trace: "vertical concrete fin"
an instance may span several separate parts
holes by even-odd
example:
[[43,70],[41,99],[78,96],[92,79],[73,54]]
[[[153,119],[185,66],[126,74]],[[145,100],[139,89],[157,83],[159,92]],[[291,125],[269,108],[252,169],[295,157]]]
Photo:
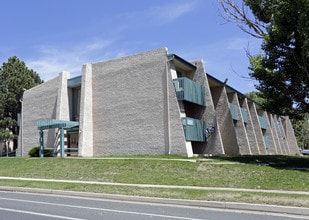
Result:
[[56,115],[56,119],[63,120],[69,120],[69,109],[68,92],[67,81],[70,76],[70,73],[64,71],[59,74],[59,81],[57,99]]
[[264,143],[267,150],[268,154],[277,154],[277,150],[275,145],[275,141],[274,139],[272,127],[268,112],[264,111],[263,112],[263,117],[266,121],[267,125],[267,129],[265,130],[263,134],[264,136]]
[[213,127],[215,128],[215,132],[209,135],[208,136],[206,145],[205,149],[203,153],[206,154],[216,155],[220,155],[224,154],[224,150],[220,131],[217,120],[216,113],[209,83],[207,74],[205,72],[204,64],[203,60],[197,60],[194,62],[197,67],[196,73],[194,79],[195,80],[199,83],[204,86],[205,90],[205,99],[206,107],[202,115],[202,119],[206,122],[208,127]]
[[169,96],[169,87],[168,89],[169,83],[169,71],[168,62],[166,62],[165,68],[166,74],[164,74],[164,84],[163,88],[164,92],[164,104],[163,102],[164,110],[164,127],[165,133],[164,131],[165,150],[165,154],[171,154],[171,149],[170,130],[170,115]]
[[265,148],[264,139],[262,131],[260,124],[256,107],[255,103],[251,102],[249,106],[250,118],[251,119],[254,130],[254,131],[256,138],[260,154],[265,154],[267,153]]
[[289,151],[291,155],[300,154],[299,148],[297,142],[294,132],[294,130],[292,126],[292,124],[288,116],[286,116],[284,121],[285,123],[285,130],[287,143]]
[[273,130],[275,130],[275,134],[274,136],[275,142],[277,146],[277,150],[278,154],[279,154],[283,155],[284,153],[284,147],[282,143],[282,137],[281,133],[280,122],[278,120],[278,116],[274,115],[272,116],[273,122],[273,128],[274,126]]
[[283,154],[288,155],[290,154],[287,141],[285,129],[284,131],[285,121],[283,118],[279,117],[278,118],[278,124],[279,138],[281,146],[283,153]]
[[[245,126],[245,124],[242,112],[242,105],[244,100],[240,97],[239,97],[237,93],[233,92],[235,93],[230,93],[230,98],[229,103],[231,103],[236,106],[238,118],[238,120],[234,121],[234,125],[236,136],[237,141],[239,150],[239,154],[244,154],[249,155],[247,154],[252,154],[249,144],[249,143]],[[242,101],[240,104],[240,100]]]
[[78,155],[81,156],[88,157],[92,157],[93,155],[93,126],[92,103],[92,65],[90,64],[84,64],[82,70],[81,96],[80,106],[79,137],[79,150]]
[[249,106],[248,104],[248,100],[246,97],[242,107],[245,109],[248,115],[246,126],[245,125],[248,140],[251,153],[251,154],[256,155],[256,154],[260,154],[256,137],[252,121],[250,114]]
[[220,129],[222,141],[225,153],[228,154],[239,154],[239,146],[238,146],[236,134],[232,117],[229,107],[228,97],[226,89],[224,86],[221,86],[217,89],[221,90],[220,92],[220,96],[216,107],[216,111],[218,119],[218,124]]
[[[167,125],[165,120],[164,123],[165,147],[166,153],[177,154],[188,156],[188,157],[193,156],[192,145],[191,147],[191,142],[186,142],[181,117],[186,114],[181,113],[180,103],[177,98],[175,88],[173,83],[173,79],[177,78],[177,74],[174,65],[171,63],[167,62],[166,71],[165,76],[163,76],[163,87],[168,90],[168,97],[163,99],[168,99],[168,107],[169,121]],[[168,132],[168,139],[166,130],[169,129]],[[164,103],[164,112],[166,107]],[[164,121],[166,117],[164,114]],[[164,85],[166,81],[167,85]],[[170,147],[168,149],[168,143]]]
[[282,154],[282,150],[279,143],[280,143],[279,141],[277,125],[277,121],[275,120],[275,116],[270,114],[269,113],[269,118],[272,134],[275,150],[276,150],[276,154]]

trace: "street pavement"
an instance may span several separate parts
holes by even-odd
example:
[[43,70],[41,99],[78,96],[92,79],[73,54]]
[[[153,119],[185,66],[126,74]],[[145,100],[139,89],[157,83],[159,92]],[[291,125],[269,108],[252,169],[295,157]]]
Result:
[[191,206],[187,204],[186,205],[160,204],[151,202],[139,201],[141,202],[127,200],[128,197],[123,197],[119,196],[117,199],[95,198],[90,193],[87,197],[85,193],[81,196],[75,195],[60,195],[55,192],[51,194],[24,192],[18,192],[0,191],[0,219],[20,220],[53,219],[82,220],[90,219],[95,220],[107,219],[110,220],[144,220],[148,219],[155,220],[171,219],[188,220],[243,220],[286,220],[309,219],[309,216],[299,215],[294,215],[283,213],[275,213],[227,209]]
[[[228,210],[242,210],[263,212],[278,213],[283,213],[297,215],[308,216],[309,220],[309,208],[299,207],[282,206],[274,205],[254,204],[234,202],[227,202],[192,200],[175,199],[155,198],[151,197],[131,196],[115,195],[109,194],[66,191],[61,190],[39,189],[32,188],[12,187],[0,186],[0,191],[14,191],[23,192],[40,193],[49,194],[66,195],[84,197],[100,198],[105,199],[122,200],[138,202],[147,202],[160,204],[181,205],[196,207],[201,207],[216,208]],[[133,184],[111,183],[104,182],[86,181],[60,180],[42,179],[26,178],[4,177],[0,177],[0,179],[6,179],[36,181],[61,182],[80,183],[94,184],[122,186],[124,185],[129,186],[148,187],[165,188],[183,188],[190,189],[188,188],[196,189],[197,187],[192,186],[174,186],[162,185],[140,184]],[[294,191],[268,190],[240,189],[231,188],[198,187],[198,188],[202,188],[206,190],[218,190],[235,191],[258,192],[267,192],[280,193],[300,195],[308,195],[309,197],[309,192],[303,191],[304,192]]]

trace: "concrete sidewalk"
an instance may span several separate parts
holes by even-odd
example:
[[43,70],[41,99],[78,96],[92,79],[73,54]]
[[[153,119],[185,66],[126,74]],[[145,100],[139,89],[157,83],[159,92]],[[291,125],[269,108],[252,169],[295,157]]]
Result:
[[238,188],[234,188],[212,187],[192,186],[170,185],[146,184],[138,184],[122,183],[106,182],[92,181],[70,180],[60,180],[50,179],[30,178],[12,177],[8,177],[0,176],[0,181],[1,179],[14,180],[28,181],[49,182],[70,183],[90,184],[97,185],[102,185],[123,186],[133,187],[150,188],[156,188],[177,189],[184,189],[203,190],[207,190],[207,191],[211,190],[228,191],[240,192],[271,193],[281,194],[300,195],[308,195],[309,197],[309,192],[307,191],[292,191],[274,190],[252,189]]
[[[98,193],[91,193],[59,190],[41,189],[32,188],[12,187],[0,186],[0,191],[13,191],[37,193],[64,195],[87,197],[107,199],[132,201],[139,202],[146,202],[162,204],[182,205],[189,206],[202,207],[226,209],[237,210],[255,211],[262,212],[283,213],[293,215],[297,215],[306,216],[306,219],[309,219],[309,208],[298,207],[282,206],[274,205],[254,204],[234,202],[219,202],[215,201],[193,200],[173,199],[157,198],[153,197],[131,196],[118,195]],[[64,180],[43,179],[31,178],[4,177],[0,175],[0,179],[14,180],[29,181],[69,183],[94,184],[103,185],[126,186],[153,188],[187,189],[210,190],[235,191],[242,192],[260,192],[289,194],[302,195],[309,195],[309,192],[303,191],[292,191],[270,190],[249,189],[233,188],[198,187],[194,186],[186,186],[143,184],[136,184],[114,183],[106,182],[86,181]]]

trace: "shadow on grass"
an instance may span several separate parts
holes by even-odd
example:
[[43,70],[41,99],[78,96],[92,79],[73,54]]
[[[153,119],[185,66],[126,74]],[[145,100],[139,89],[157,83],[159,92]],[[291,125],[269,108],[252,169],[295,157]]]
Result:
[[309,157],[307,156],[295,156],[273,155],[240,155],[238,156],[226,156],[214,157],[221,160],[224,160],[231,161],[235,162],[251,164],[255,164],[261,166],[268,166],[280,169],[298,170],[305,171],[309,172]]

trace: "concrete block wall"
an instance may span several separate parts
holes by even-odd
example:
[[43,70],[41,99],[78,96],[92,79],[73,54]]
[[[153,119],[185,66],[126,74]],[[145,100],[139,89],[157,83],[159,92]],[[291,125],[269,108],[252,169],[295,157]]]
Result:
[[249,115],[251,119],[253,125],[254,131],[256,137],[257,143],[259,150],[260,154],[267,154],[266,150],[266,146],[265,146],[263,134],[261,129],[258,117],[257,108],[255,103],[254,102],[250,102],[249,105]]
[[277,126],[278,122],[276,120],[275,122],[275,117],[273,115],[269,114],[269,119],[271,127],[272,132],[272,136],[275,148],[276,155],[277,154],[283,154],[281,147],[281,146],[278,134],[278,128],[277,130],[278,124]]
[[217,114],[218,127],[220,130],[222,142],[224,150],[224,154],[239,154],[239,148],[237,140],[237,135],[234,127],[234,123],[229,108],[228,96],[227,95],[226,89],[224,86],[220,86],[212,90],[213,93],[219,93],[215,95],[219,95],[216,107],[215,106],[216,116]]
[[[186,154],[182,138],[175,138],[181,134],[179,130],[180,125],[179,116],[177,116],[177,123],[174,122],[175,111],[180,111],[175,106],[175,101],[169,101],[166,99],[175,100],[175,94],[173,94],[172,82],[167,70],[167,50],[163,48],[161,49],[103,62],[92,64],[92,81],[93,113],[94,117],[93,124],[93,147],[94,155],[122,155],[145,154],[164,154],[172,148],[172,152]],[[171,132],[171,127],[176,127],[178,131]],[[169,118],[169,125],[167,125],[167,118]]]
[[92,64],[84,64],[82,70],[81,96],[80,104],[79,131],[79,147],[78,154],[79,156],[90,157],[94,156],[93,133],[93,124],[96,120],[93,116],[93,101],[92,103],[93,98],[92,87],[93,89],[92,80]]
[[[290,120],[286,120],[286,117],[280,117],[271,114],[263,110],[255,103],[236,91],[227,86],[223,83],[219,83],[210,76],[210,81],[216,81],[216,83],[208,83],[212,94],[212,99],[214,106],[218,126],[225,154],[239,154],[243,155],[258,154],[299,154],[299,152],[296,140]],[[233,120],[229,107],[229,103],[234,104],[237,108],[238,120]],[[214,143],[208,143],[208,149],[212,149],[206,153],[216,155],[220,154],[214,150],[218,148],[213,146]],[[262,129],[259,120],[259,115],[265,118],[267,125],[267,129]],[[241,108],[247,109],[248,115],[248,120],[246,123],[242,117]],[[210,115],[214,113],[207,113]],[[292,135],[289,138],[288,135]]]
[[216,113],[214,104],[207,76],[205,73],[206,72],[204,68],[204,62],[201,60],[196,60],[192,62],[196,65],[197,68],[193,80],[205,87],[205,99],[206,107],[201,119],[206,122],[208,127],[213,127],[215,128],[215,132],[209,135],[207,139],[206,146],[204,153],[210,155],[208,154],[220,155],[224,154],[224,150],[222,141],[221,137],[221,133],[218,125],[217,118],[217,113]]
[[[39,132],[35,126],[35,122],[39,120],[54,119],[67,119],[69,115],[67,97],[67,79],[69,76],[69,72],[64,72],[59,74],[59,76],[51,80],[37,86],[24,92],[22,106],[22,126],[21,149],[20,147],[22,156],[27,156],[30,149],[35,146],[39,146]],[[54,147],[55,141],[56,129],[44,130],[44,145],[48,147]]]
[[286,136],[285,140],[287,143],[288,148],[289,150],[289,154],[292,155],[298,155],[299,153],[299,149],[297,143],[296,136],[295,138],[294,130],[288,116],[285,116],[282,123],[285,129],[284,129]]
[[265,143],[264,141],[264,145],[267,152],[267,154],[276,154],[276,149],[273,138],[272,129],[268,115],[269,114],[265,111],[259,110],[264,113],[261,116],[266,119],[267,125],[267,129],[263,131],[263,137],[266,137],[268,141],[268,143]]
[[243,108],[246,109],[246,110],[248,114],[247,122],[245,125],[246,132],[250,150],[251,154],[255,155],[260,153],[257,140],[255,133],[254,126],[251,119],[250,114],[249,106],[248,103],[248,99],[246,98],[244,98],[242,105]]
[[250,148],[246,130],[244,121],[241,110],[241,106],[239,100],[240,99],[237,94],[236,92],[232,92],[229,100],[229,103],[231,103],[237,106],[238,121],[237,119],[236,123],[234,120],[234,125],[236,133],[236,138],[238,143],[239,153],[240,154],[251,154],[251,150]]
[[163,92],[168,91],[168,94],[165,94],[164,99],[164,122],[166,135],[165,136],[165,152],[168,154],[175,154],[187,156],[191,156],[192,153],[186,148],[186,142],[182,123],[180,119],[180,113],[181,113],[180,109],[176,95],[175,88],[172,79],[171,68],[168,62],[166,60],[166,72],[165,76],[167,81],[163,83],[166,88]]

